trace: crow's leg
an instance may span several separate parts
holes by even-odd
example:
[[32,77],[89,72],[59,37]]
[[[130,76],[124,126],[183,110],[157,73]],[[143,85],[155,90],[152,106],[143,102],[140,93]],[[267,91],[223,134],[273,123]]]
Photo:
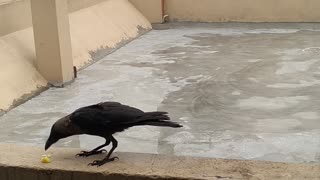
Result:
[[110,139],[112,143],[112,147],[111,149],[107,155],[103,160],[97,160],[93,162],[88,164],[88,165],[93,166],[100,166],[104,165],[104,164],[115,160],[116,159],[120,159],[117,157],[110,158],[111,155],[116,148],[118,144],[117,140],[116,140],[112,135]]
[[106,152],[108,152],[104,149],[100,150],[102,148],[110,144],[110,140],[106,140],[105,144],[102,145],[97,147],[97,148],[94,149],[90,151],[82,151],[78,154],[75,156],[83,157],[87,157],[93,155],[100,154]]

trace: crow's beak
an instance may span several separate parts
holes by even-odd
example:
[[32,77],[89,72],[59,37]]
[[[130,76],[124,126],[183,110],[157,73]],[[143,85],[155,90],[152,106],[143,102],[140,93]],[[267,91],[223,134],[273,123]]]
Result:
[[50,137],[49,138],[46,142],[45,146],[45,150],[49,149],[51,146],[53,144],[59,140],[55,140]]
[[48,139],[45,145],[45,150],[49,149],[49,148],[52,144]]

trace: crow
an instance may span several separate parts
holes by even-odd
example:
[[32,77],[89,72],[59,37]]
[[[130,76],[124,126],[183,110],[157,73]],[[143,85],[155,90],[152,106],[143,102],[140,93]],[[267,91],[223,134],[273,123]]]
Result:
[[113,152],[116,148],[118,144],[117,140],[112,135],[134,126],[141,126],[145,125],[158,126],[163,126],[175,128],[183,127],[179,124],[171,121],[167,112],[143,112],[142,110],[115,102],[102,102],[100,103],[80,108],[76,110],[72,113],[56,121],[53,125],[48,139],[45,145],[45,150],[46,150],[60,139],[75,135],[85,134],[102,137],[106,140],[104,144],[90,151],[81,151],[77,156],[85,157],[106,152],[103,147],[107,146],[112,142],[112,147],[104,159],[94,161],[87,165],[96,166],[100,166],[119,158],[117,157],[110,157]]

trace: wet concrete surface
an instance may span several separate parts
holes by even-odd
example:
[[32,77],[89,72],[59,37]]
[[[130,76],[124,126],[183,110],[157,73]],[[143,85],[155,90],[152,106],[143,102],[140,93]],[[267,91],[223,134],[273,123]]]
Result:
[[[182,129],[175,129],[152,127],[136,127],[115,135],[119,141],[118,151],[131,152],[139,152],[237,159],[247,159],[294,162],[320,163],[320,41],[320,24],[243,24],[177,24],[162,26],[148,33],[80,72],[77,80],[72,84],[64,88],[52,88],[22,105],[17,107],[0,118],[0,142],[15,143],[43,146],[52,124],[59,118],[80,107],[104,101],[117,101],[149,111],[160,110],[169,112],[172,119],[184,125]],[[90,149],[105,142],[101,138],[86,136],[76,136],[59,142],[56,146]]]

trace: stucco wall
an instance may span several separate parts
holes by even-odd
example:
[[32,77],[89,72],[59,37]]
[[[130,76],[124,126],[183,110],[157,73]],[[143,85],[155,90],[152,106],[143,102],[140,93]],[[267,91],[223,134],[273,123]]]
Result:
[[[98,0],[94,1],[79,1],[83,3],[75,5],[71,5],[74,11],[69,14],[72,46],[73,64],[80,68],[84,66],[95,58],[99,54],[104,54],[117,47],[123,43],[136,37],[141,34],[143,30],[147,30],[151,29],[151,25],[147,19],[130,3],[126,0],[105,0],[97,4]],[[0,112],[9,109],[13,104],[17,104],[22,98],[27,98],[31,96],[38,90],[47,86],[47,82],[39,73],[36,69],[35,60],[35,51],[33,31],[27,21],[26,24],[20,23],[10,26],[10,21],[22,18],[28,21],[31,17],[27,12],[31,13],[29,9],[16,16],[7,19],[3,16],[0,16],[0,33],[4,33],[0,37]],[[28,1],[23,0],[11,4],[7,4],[0,6],[0,15],[3,15],[3,6],[7,13],[12,11],[18,13],[22,7],[30,8],[30,6],[26,5]],[[86,5],[93,5],[87,8],[82,8]],[[4,24],[10,27],[3,28]],[[24,18],[22,13],[27,14]],[[77,0],[69,0],[72,2]]]
[[12,1],[11,3],[8,2],[1,5],[0,3],[0,23],[1,21],[0,28],[0,36],[1,36],[30,27],[32,23],[30,2],[29,0],[20,0],[16,1]]
[[148,18],[149,21],[153,23],[162,23],[162,10],[161,5],[162,7],[161,0],[128,0],[141,12],[142,12],[145,17]]
[[109,48],[114,48],[122,42],[137,36],[142,31],[151,29],[151,24],[135,7],[126,0],[108,0],[108,1],[89,7],[91,8],[82,9],[70,14],[70,24],[71,38],[73,51],[74,65],[81,67],[86,64],[88,60],[92,60],[92,55],[96,57],[104,54],[103,50],[107,53]]
[[[24,29],[32,26],[32,20],[31,13],[30,0],[0,0],[0,23],[1,21],[0,30],[0,36]],[[68,4],[69,12],[74,12],[81,9],[109,0],[68,0]]]
[[[165,0],[165,13],[168,14],[171,21],[182,21],[205,22],[280,22],[320,22],[320,0]],[[161,22],[161,0],[129,0],[153,23]]]
[[[24,29],[32,26],[31,9],[30,4],[30,0],[0,0],[0,23],[1,21],[0,30],[0,36]],[[91,6],[107,0],[68,0],[68,7],[70,12],[72,12]]]
[[235,0],[166,0],[166,11],[172,21],[185,21],[208,22],[227,22],[231,21],[238,22],[320,22],[320,0]]
[[24,95],[30,95],[36,91],[37,89],[45,87],[47,83],[45,79],[39,74],[35,67],[34,61],[35,59],[35,52],[33,36],[33,32],[31,28],[23,30],[0,37],[0,112],[3,110],[7,110],[14,102],[16,100],[20,99]]

